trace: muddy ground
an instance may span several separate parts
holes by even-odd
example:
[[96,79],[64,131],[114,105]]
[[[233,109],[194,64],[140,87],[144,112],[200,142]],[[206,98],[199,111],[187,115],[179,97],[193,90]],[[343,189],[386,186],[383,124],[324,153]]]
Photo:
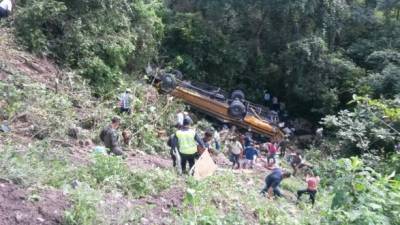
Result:
[[61,191],[51,190],[47,190],[37,194],[23,189],[13,184],[8,183],[4,181],[0,181],[0,225],[52,225],[61,224],[65,210],[69,208],[70,205]]

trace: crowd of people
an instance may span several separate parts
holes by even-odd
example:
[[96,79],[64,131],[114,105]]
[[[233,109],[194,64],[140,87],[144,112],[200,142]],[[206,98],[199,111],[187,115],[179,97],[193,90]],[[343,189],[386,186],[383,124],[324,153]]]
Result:
[[[187,112],[180,111],[177,116],[176,133],[172,134],[168,143],[171,149],[170,151],[174,166],[176,166],[176,158],[178,153],[181,160],[180,168],[183,173],[187,173],[194,164],[196,159],[206,150],[213,154],[226,153],[232,165],[231,168],[235,170],[246,169],[254,169],[257,163],[272,171],[266,178],[265,183],[265,187],[260,191],[264,196],[267,192],[271,196],[281,197],[282,193],[279,188],[280,182],[284,179],[297,174],[300,169],[307,168],[306,173],[306,178],[307,188],[297,191],[299,200],[303,194],[309,194],[312,202],[314,204],[319,181],[319,177],[314,175],[310,169],[312,166],[304,161],[299,151],[294,150],[293,147],[289,147],[287,138],[281,141],[272,139],[264,143],[257,142],[253,139],[251,131],[243,134],[234,126],[229,129],[225,124],[220,131],[206,130],[202,138],[191,126],[193,122]],[[286,159],[293,169],[292,174],[284,170],[280,167],[279,158]],[[186,167],[189,163],[189,168]]]
[[[201,136],[196,129],[192,127],[193,121],[188,113],[183,110],[179,110],[176,115],[176,120],[173,125],[175,130],[168,138],[167,144],[170,148],[170,153],[173,166],[179,169],[182,174],[188,174],[195,164],[196,161],[204,151],[208,151],[212,155],[225,154],[231,163],[231,169],[238,170],[244,169],[251,170],[258,166],[272,171],[265,179],[265,187],[261,190],[261,194],[265,195],[281,197],[282,193],[279,188],[280,184],[283,179],[288,178],[292,175],[296,176],[299,170],[305,168],[312,168],[312,166],[306,163],[303,159],[300,152],[294,149],[294,147],[289,145],[289,141],[287,137],[282,140],[271,139],[265,142],[254,141],[251,130],[243,133],[234,126],[229,127],[225,124],[220,130],[212,129],[206,129]],[[113,154],[119,156],[126,157],[124,152],[119,143],[118,136],[118,129],[122,120],[116,116],[111,121],[100,133],[100,138],[105,147],[104,153]],[[319,181],[319,177],[313,175],[312,170],[306,170],[306,175],[307,189],[299,190],[297,194],[299,199],[303,194],[309,194],[312,202],[314,204]],[[120,96],[118,105],[120,113],[131,113],[131,102],[132,104],[131,90],[128,89]],[[281,168],[282,160],[286,160],[293,170],[291,173]],[[124,143],[126,138],[123,133]]]

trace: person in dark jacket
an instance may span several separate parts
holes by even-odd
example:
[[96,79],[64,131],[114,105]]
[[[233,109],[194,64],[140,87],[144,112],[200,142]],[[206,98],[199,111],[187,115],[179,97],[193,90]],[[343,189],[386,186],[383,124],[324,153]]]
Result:
[[101,141],[104,143],[105,147],[109,149],[109,153],[112,153],[116,155],[123,156],[124,154],[118,142],[118,138],[117,129],[119,128],[120,124],[120,118],[115,116],[112,120],[111,124],[107,126],[101,131],[100,136]]
[[176,167],[177,160],[176,156],[174,152],[174,148],[172,146],[172,142],[175,136],[175,134],[174,134],[170,136],[167,142],[167,144],[170,148],[170,155],[173,163],[173,167]]
[[273,192],[274,196],[276,196],[281,197],[282,195],[281,190],[280,192],[279,186],[282,180],[291,176],[292,175],[288,172],[284,172],[281,168],[274,168],[270,174],[265,178],[265,187],[261,190],[261,194],[265,195],[268,191],[270,197],[271,196]]

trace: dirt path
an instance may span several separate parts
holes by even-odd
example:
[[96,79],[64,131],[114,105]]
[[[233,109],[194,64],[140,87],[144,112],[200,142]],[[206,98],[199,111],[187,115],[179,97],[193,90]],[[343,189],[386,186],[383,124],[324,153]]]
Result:
[[[53,225],[60,224],[64,215],[64,211],[70,206],[62,192],[50,190],[45,191],[37,196],[15,185],[0,181],[0,225]],[[37,197],[39,200],[35,201]]]

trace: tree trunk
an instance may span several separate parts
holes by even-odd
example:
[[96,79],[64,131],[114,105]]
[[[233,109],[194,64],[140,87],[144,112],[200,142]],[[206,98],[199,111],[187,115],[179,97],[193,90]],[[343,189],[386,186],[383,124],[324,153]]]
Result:
[[261,36],[263,28],[263,26],[267,17],[267,13],[265,12],[264,12],[261,20],[257,29],[256,36],[256,51],[257,57],[261,56],[262,55],[261,46]]

